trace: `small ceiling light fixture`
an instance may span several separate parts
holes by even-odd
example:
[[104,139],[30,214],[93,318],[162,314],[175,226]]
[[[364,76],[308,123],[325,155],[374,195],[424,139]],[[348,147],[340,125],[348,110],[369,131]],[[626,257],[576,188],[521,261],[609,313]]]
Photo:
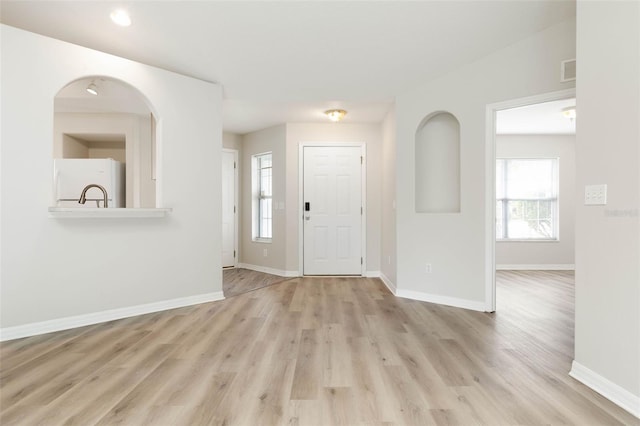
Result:
[[98,95],[98,90],[96,85],[93,82],[89,84],[86,89],[87,92],[93,95]]
[[129,15],[125,10],[121,9],[118,9],[113,11],[110,15],[111,19],[116,25],[124,27],[127,27],[131,25],[131,19]]
[[328,110],[323,113],[330,119],[330,120],[334,122],[338,122],[343,119],[347,112],[347,111],[339,109],[331,109],[333,110]]
[[564,117],[570,119],[571,121],[575,120],[576,116],[576,107],[574,106],[570,106],[562,109],[562,113]]

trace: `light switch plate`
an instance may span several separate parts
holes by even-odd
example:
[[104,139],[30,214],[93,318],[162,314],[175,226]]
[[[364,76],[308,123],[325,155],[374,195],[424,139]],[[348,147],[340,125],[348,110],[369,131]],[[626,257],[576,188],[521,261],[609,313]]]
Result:
[[607,201],[607,184],[601,184],[599,185],[589,185],[585,186],[585,198],[584,205],[606,205]]

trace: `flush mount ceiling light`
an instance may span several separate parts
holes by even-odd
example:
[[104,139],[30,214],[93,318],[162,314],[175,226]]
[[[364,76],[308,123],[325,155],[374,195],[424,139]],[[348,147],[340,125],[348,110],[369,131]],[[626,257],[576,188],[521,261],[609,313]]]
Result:
[[345,110],[337,109],[331,109],[333,110],[328,110],[323,113],[332,121],[337,122],[343,119],[347,112]]
[[571,106],[562,109],[562,113],[564,117],[569,119],[573,121],[576,117],[576,108],[575,106]]
[[96,85],[93,82],[89,84],[86,89],[87,92],[93,95],[98,95],[98,90]]
[[116,25],[124,27],[127,27],[131,25],[131,19],[129,15],[125,10],[121,9],[118,9],[113,11],[110,15],[111,19]]

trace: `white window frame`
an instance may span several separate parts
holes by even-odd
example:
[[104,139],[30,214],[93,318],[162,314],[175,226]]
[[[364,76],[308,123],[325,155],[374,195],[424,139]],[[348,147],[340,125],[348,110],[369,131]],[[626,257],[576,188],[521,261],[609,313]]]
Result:
[[[503,179],[504,191],[505,193],[503,198],[496,197],[496,201],[495,205],[496,211],[496,225],[499,218],[498,211],[498,203],[501,203],[502,210],[503,214],[502,218],[502,228],[503,232],[501,236],[497,236],[498,230],[497,225],[495,236],[497,242],[555,242],[559,241],[559,158],[555,157],[551,158],[531,157],[533,158],[497,158],[496,163],[500,161],[504,161],[503,172],[503,176],[498,176],[496,171],[496,183],[499,179]],[[511,198],[507,192],[508,170],[508,161],[553,161],[553,182],[552,197],[519,199],[521,198]],[[551,202],[551,206],[552,236],[548,238],[528,238],[524,237],[510,238],[508,234],[509,211],[508,207],[510,202],[518,202],[516,201],[533,202]]]
[[[269,236],[263,236],[262,221],[263,215],[262,207],[263,205],[262,200],[273,199],[273,152],[264,152],[258,154],[252,155],[252,215],[253,219],[252,234],[252,240],[255,242],[271,243],[273,235],[273,201],[271,202],[270,209],[267,216],[271,219],[269,232],[265,233]],[[263,183],[261,178],[262,174],[261,172],[263,168],[261,165],[262,160],[267,156],[270,157],[271,163],[271,182],[270,195],[265,195],[265,191],[262,187]]]

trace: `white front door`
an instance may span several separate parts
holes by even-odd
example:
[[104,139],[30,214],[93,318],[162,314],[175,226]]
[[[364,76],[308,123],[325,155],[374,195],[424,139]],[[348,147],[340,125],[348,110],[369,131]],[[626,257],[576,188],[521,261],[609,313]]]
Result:
[[222,155],[222,267],[231,267],[236,266],[236,175],[237,151],[229,150],[223,150]]
[[362,275],[362,167],[362,148],[349,146],[303,146],[303,271],[305,275]]

